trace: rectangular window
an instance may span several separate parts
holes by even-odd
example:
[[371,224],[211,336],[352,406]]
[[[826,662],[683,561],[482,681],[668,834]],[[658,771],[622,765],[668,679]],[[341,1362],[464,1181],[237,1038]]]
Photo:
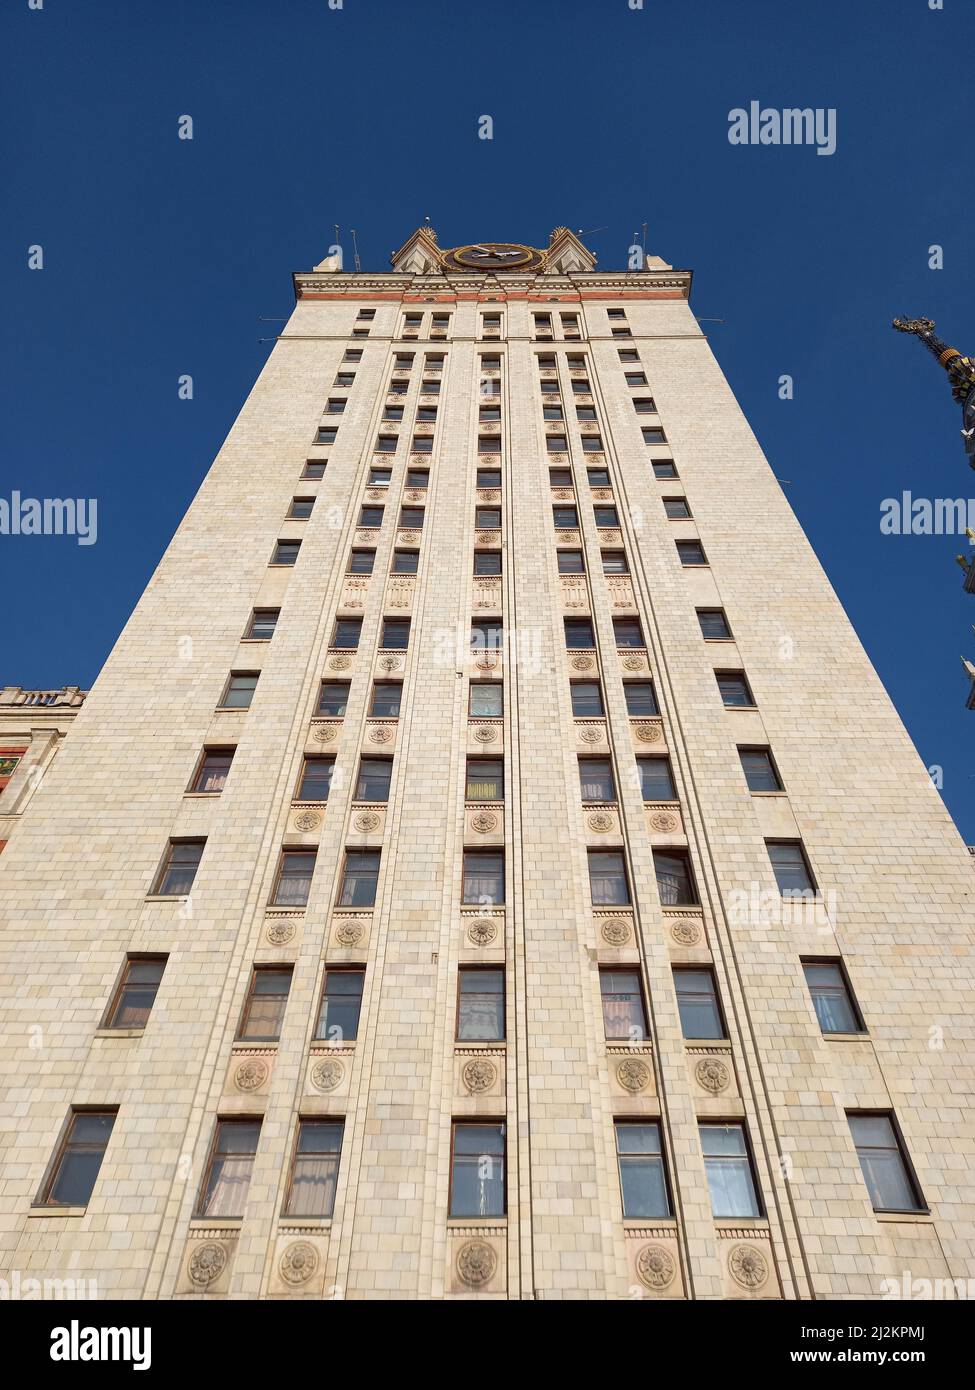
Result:
[[564,623],[565,640],[567,649],[593,649],[595,645],[593,626],[589,619],[571,619],[565,618]]
[[475,512],[475,526],[479,529],[498,529],[501,524],[501,509],[497,507],[476,507]]
[[287,907],[304,907],[307,903],[316,860],[316,850],[284,849],[281,855],[271,900],[271,905]]
[[463,855],[463,903],[487,906],[504,903],[505,898],[504,875],[504,857],[502,851],[476,850],[464,850]]
[[890,1113],[848,1113],[848,1121],[873,1209],[879,1212],[918,1212],[927,1210],[909,1165],[904,1147]]
[[596,419],[595,407],[588,406],[576,406],[576,412],[577,418],[580,423],[593,423]]
[[502,483],[501,470],[492,468],[478,468],[476,471],[476,486],[481,489],[493,489],[500,488]]
[[370,468],[368,482],[370,486],[388,486],[390,482],[392,473],[391,468],[374,466]]
[[499,718],[503,716],[503,685],[499,682],[478,682],[470,683],[469,692],[469,716],[476,718]]
[[384,515],[384,507],[364,505],[361,509],[357,525],[362,528],[375,529],[381,527]]
[[260,1041],[278,1041],[283,1023],[292,977],[292,966],[276,967],[257,967],[253,970],[237,1036],[237,1040]]
[[304,480],[319,480],[324,477],[328,460],[307,460],[300,478]]
[[337,428],[320,426],[317,431],[316,436],[315,443],[330,446],[335,444],[337,436]]
[[456,1218],[505,1216],[506,1206],[505,1168],[506,1164],[505,1127],[503,1123],[481,1123],[469,1121],[455,1121],[453,1125],[449,1215]]
[[[403,420],[404,412],[404,408],[400,405],[386,404],[383,410],[382,417],[383,421],[399,423]],[[395,383],[398,385],[405,385],[405,383]]]
[[397,447],[398,439],[397,435],[380,434],[377,439],[375,447],[375,452],[382,453],[395,453]]
[[802,968],[821,1030],[825,1034],[850,1034],[866,1032],[842,965],[837,961],[811,959],[802,961]]
[[601,453],[604,446],[600,435],[582,435],[582,449],[584,453]]
[[653,850],[653,857],[657,884],[661,902],[665,906],[697,905],[698,898],[688,855],[685,851],[673,851]]
[[607,759],[581,758],[579,764],[580,791],[583,802],[595,802],[612,803],[617,799],[611,761]]
[[301,497],[297,496],[292,499],[290,508],[287,514],[289,519],[309,519],[312,513],[315,499],[312,497]]
[[273,608],[260,608],[253,610],[245,636],[245,640],[252,640],[269,641],[274,634],[281,609]]
[[619,349],[618,354],[620,362],[634,362],[639,361],[639,355],[636,349]]
[[100,1110],[73,1110],[50,1171],[39,1198],[39,1205],[74,1207],[87,1206],[94,1188],[117,1115],[117,1109]]
[[678,520],[688,519],[692,516],[686,497],[664,497],[663,503],[667,519]]
[[702,544],[699,540],[680,540],[675,543],[681,565],[685,567],[692,567],[707,566],[708,562]]
[[300,548],[301,542],[292,540],[278,540],[270,564],[277,566],[293,566],[296,562]]
[[573,393],[579,395],[587,395],[591,393],[590,382],[586,379],[574,379],[571,384]]
[[503,626],[500,621],[482,620],[476,622],[472,622],[471,629],[470,645],[472,650],[500,650],[503,645]]
[[415,454],[421,454],[425,453],[429,454],[433,452],[433,437],[425,435],[415,435],[412,440],[410,446],[411,452]]
[[636,760],[639,774],[642,797],[643,801],[671,801],[678,800],[669,757],[642,757]]
[[467,801],[502,801],[504,797],[503,761],[499,759],[468,758],[466,772],[466,789],[465,796]]
[[352,650],[357,648],[359,643],[362,623],[362,618],[348,619],[336,619],[332,642],[332,648]]
[[557,555],[558,572],[564,574],[579,574],[584,573],[584,560],[582,551],[574,550],[558,550]]
[[425,511],[424,507],[402,506],[400,512],[398,524],[400,528],[417,529],[422,529],[424,523]]
[[625,551],[601,551],[603,573],[608,575],[617,574],[628,574],[629,570]]
[[393,760],[385,758],[361,758],[354,799],[358,801],[381,802],[388,802]]
[[714,641],[731,640],[732,634],[724,610],[719,608],[696,609],[702,636],[705,640]]
[[350,387],[354,384],[355,374],[350,372],[338,372],[333,384],[335,388],[346,388]]
[[304,760],[295,800],[301,802],[322,802],[328,800],[335,763],[334,757],[306,757]]
[[619,851],[588,850],[588,863],[592,903],[597,906],[629,905],[630,901],[628,881],[623,853]]
[[619,524],[619,516],[616,507],[612,505],[596,505],[593,509],[594,518],[596,526],[602,528],[617,528]]
[[648,445],[666,443],[666,437],[662,428],[644,426],[642,429],[643,442]]
[[[408,468],[406,476],[406,487],[414,489],[428,489],[430,473],[428,469],[412,468]],[[422,525],[422,517],[419,524]]]
[[558,381],[554,380],[544,380],[540,382],[540,390],[543,395],[556,396],[560,396],[560,389]]
[[477,445],[477,451],[479,455],[492,454],[496,454],[500,452],[500,438],[497,436],[483,436],[478,436]]
[[405,650],[409,644],[410,626],[410,619],[384,618],[382,624],[380,643],[381,648],[385,650]]
[[617,969],[603,968],[599,972],[602,1011],[605,1039],[610,1040],[626,1040],[632,1043],[643,1041],[648,1037],[648,1027],[640,974],[637,969]]
[[502,574],[501,563],[502,559],[501,551],[474,551],[474,574],[484,576],[496,576]]
[[749,1148],[743,1125],[737,1124],[701,1123],[699,1129],[713,1216],[719,1218],[760,1217],[762,1213],[755,1184]]
[[284,1215],[288,1217],[319,1218],[330,1218],[333,1213],[344,1127],[343,1120],[300,1119],[289,1185],[284,1207]]
[[483,406],[483,405],[479,407],[478,417],[480,422],[485,423],[500,423],[501,419],[501,410],[500,405]]
[[163,976],[168,958],[164,955],[149,956],[128,956],[121,978],[106,1014],[103,1027],[110,1029],[128,1030],[145,1028]]
[[348,850],[346,854],[338,901],[338,906],[359,907],[373,907],[375,903],[381,854],[378,850],[364,851]]
[[683,1037],[691,1039],[724,1039],[727,1035],[718,1001],[714,978],[710,968],[675,968],[673,973]]
[[654,684],[650,681],[624,681],[624,692],[628,716],[636,718],[659,717],[659,708],[656,698]]
[[660,1125],[656,1122],[639,1122],[626,1121],[615,1123],[616,1143],[623,1213],[624,1219],[644,1219],[667,1218],[672,1214],[661,1143]]
[[656,414],[656,407],[653,398],[644,398],[635,398],[633,401],[634,407],[637,414]]
[[604,468],[588,467],[587,472],[589,486],[593,488],[610,488],[611,482],[608,469]]
[[456,1032],[456,1041],[503,1041],[505,1037],[505,982],[503,968],[460,967],[458,974],[458,990]]
[[570,690],[573,716],[577,718],[603,718],[605,713],[599,681],[571,681]]
[[607,311],[607,315],[610,320],[625,321],[626,317],[625,309],[620,308],[609,308]]
[[748,788],[752,793],[777,793],[784,789],[769,748],[758,747],[738,747],[739,755]]
[[673,460],[652,460],[652,467],[655,478],[660,479],[671,479],[679,477]]
[[441,383],[439,380],[426,378],[421,381],[421,395],[439,395],[441,390]]
[[613,621],[616,648],[643,648],[645,644],[639,619],[615,617]]
[[553,511],[553,519],[556,529],[578,529],[578,516],[576,506],[554,506]]
[[346,349],[343,356],[343,361],[357,363],[361,361],[362,355],[362,349]]
[[224,788],[229,770],[236,750],[232,747],[213,747],[204,749],[197,766],[190,790],[196,793],[219,794]]
[[647,379],[645,375],[642,371],[633,371],[624,373],[626,385],[631,388],[647,385]]
[[568,447],[567,438],[564,434],[550,434],[546,436],[546,445],[548,453],[555,453],[566,452]]
[[336,1044],[355,1041],[357,1037],[365,972],[363,968],[328,968],[325,974],[315,1035],[315,1039]]
[[402,685],[398,682],[377,682],[373,686],[370,716],[384,718],[398,718],[400,714],[402,691]]
[[543,402],[543,420],[550,421],[560,421],[564,419],[564,413],[561,404],[550,403],[545,405]]
[[375,317],[375,308],[361,308],[357,314],[357,319],[360,321],[372,321]]
[[337,717],[345,717],[350,686],[348,682],[334,681],[323,681],[321,684],[317,709],[317,713]]
[[801,893],[808,895],[817,892],[801,841],[767,840],[766,845],[779,890],[781,894]]
[[192,839],[170,840],[162,866],[159,872],[153,892],[157,896],[185,896],[190,893],[202,855],[206,839]]
[[222,1218],[239,1218],[243,1217],[261,1126],[260,1119],[218,1119],[213,1145],[202,1185],[197,1211],[197,1217]]
[[753,708],[755,704],[748,682],[743,672],[727,671],[715,671],[716,679],[723,703],[727,708]]
[[416,574],[418,570],[418,551],[395,550],[393,556],[392,573],[403,574]]
[[351,552],[347,568],[347,573],[358,574],[371,574],[373,571],[376,551],[373,549],[356,549]]
[[549,468],[549,474],[550,486],[554,488],[573,488],[573,476],[570,468]]

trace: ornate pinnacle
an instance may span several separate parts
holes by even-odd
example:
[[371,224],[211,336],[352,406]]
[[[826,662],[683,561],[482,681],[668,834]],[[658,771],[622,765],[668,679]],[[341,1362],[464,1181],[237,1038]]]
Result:
[[946,344],[934,334],[935,321],[927,318],[904,318],[898,317],[891,322],[894,329],[917,336],[922,343],[936,358],[949,375],[953,397],[959,404],[963,404],[969,392],[975,384],[975,361],[962,355],[957,349]]

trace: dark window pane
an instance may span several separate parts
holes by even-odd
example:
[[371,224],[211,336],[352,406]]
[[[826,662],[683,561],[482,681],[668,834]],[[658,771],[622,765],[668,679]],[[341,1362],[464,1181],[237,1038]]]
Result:
[[334,758],[305,758],[296,800],[301,801],[326,801],[329,795],[330,785],[334,769]]
[[344,1126],[342,1121],[301,1120],[290,1186],[285,1207],[285,1214],[290,1217],[332,1217]]
[[635,970],[618,970],[602,969],[600,973],[600,987],[605,1038],[616,1040],[622,1039],[638,1043],[647,1037],[647,1023],[639,972]]
[[290,967],[286,969],[270,968],[254,969],[238,1035],[239,1039],[257,1041],[275,1041],[280,1037],[293,972]]
[[501,509],[494,507],[477,507],[475,511],[475,526],[480,529],[498,529],[501,524]]
[[637,765],[640,777],[642,795],[643,801],[664,801],[677,799],[670,763],[667,757],[637,758]]
[[503,969],[460,969],[458,981],[457,1041],[499,1041],[505,1038],[505,1006],[504,973]]
[[686,498],[682,497],[663,498],[665,512],[668,519],[685,519],[690,517],[690,510]]
[[410,630],[410,619],[383,619],[380,644],[383,649],[403,650],[408,646]]
[[621,1192],[624,1218],[665,1218],[670,1216],[671,1210],[661,1147],[660,1128],[657,1123],[620,1123],[615,1126]]
[[467,765],[466,799],[470,801],[499,801],[504,799],[503,763],[501,760],[469,759]]
[[219,1120],[217,1126],[214,1147],[200,1200],[198,1215],[211,1217],[239,1217],[243,1215],[260,1129],[260,1121]]
[[749,790],[753,792],[777,792],[783,789],[769,751],[761,748],[740,748],[739,752],[741,763]]
[[880,1211],[915,1211],[923,1209],[906,1164],[893,1124],[888,1115],[849,1115],[849,1123],[864,1178],[874,1209]]
[[604,709],[600,684],[593,681],[572,681],[570,685],[573,717],[595,717],[600,718],[604,716]]
[[166,958],[146,959],[132,958],[126,964],[122,980],[106,1022],[106,1027],[121,1029],[141,1029],[145,1027],[166,966]]
[[347,851],[342,882],[339,898],[339,905],[355,907],[374,906],[378,879],[380,856],[379,851]]
[[329,969],[326,973],[315,1036],[316,1040],[326,1040],[333,1043],[347,1042],[356,1040],[361,1007],[361,1002],[364,980],[364,970]]
[[249,640],[269,640],[273,636],[280,611],[279,609],[254,609],[246,635]]
[[311,516],[314,505],[314,498],[294,497],[287,516],[293,519],[307,519]]
[[585,802],[614,802],[616,798],[614,781],[611,763],[608,759],[587,759],[579,759],[579,770],[581,798]]
[[418,569],[418,552],[414,551],[396,550],[393,557],[392,572],[404,574],[416,574]]
[[375,550],[353,550],[351,553],[347,572],[358,574],[372,574],[374,565]]
[[343,682],[323,681],[320,690],[318,706],[318,713],[342,718],[346,712],[349,689],[349,683]]
[[803,962],[803,970],[821,1029],[823,1033],[855,1033],[863,1030],[840,965],[830,962]]
[[479,622],[472,623],[470,643],[472,650],[500,650],[503,644],[503,625],[498,621],[486,620]]
[[271,564],[290,566],[295,564],[300,547],[300,541],[277,541]]
[[337,619],[332,644],[333,648],[350,649],[356,649],[359,643],[362,623],[362,619]]
[[653,460],[652,465],[653,473],[656,478],[661,479],[675,478],[678,476],[675,464],[670,460]]
[[716,679],[724,705],[728,707],[753,707],[754,701],[746,679],[742,673],[734,672],[716,672]]
[[398,718],[400,713],[402,693],[402,685],[397,682],[375,683],[373,688],[372,701],[369,714],[374,717]]
[[194,792],[214,794],[222,791],[234,756],[235,748],[209,749],[205,750],[198,767],[192,789]]
[[723,609],[698,609],[698,615],[701,632],[705,640],[729,640],[732,635]]
[[615,506],[593,506],[594,516],[596,527],[609,528],[614,528],[619,526],[619,519],[617,510]]
[[503,684],[496,682],[471,682],[469,690],[469,714],[473,717],[498,718],[503,716]]
[[628,714],[632,717],[653,717],[659,715],[659,708],[657,703],[653,683],[648,681],[628,681],[623,683]]
[[43,1203],[69,1206],[86,1206],[91,1196],[116,1119],[116,1112],[76,1112],[71,1118],[59,1158],[42,1197]]
[[450,1216],[455,1217],[482,1217],[501,1216],[505,1214],[505,1126],[470,1123],[459,1123],[454,1125],[451,1185]]
[[592,649],[595,645],[594,633],[592,623],[587,619],[564,619],[566,646],[571,649]]
[[400,511],[399,526],[403,528],[422,529],[424,523],[425,509],[421,507],[403,506]]
[[807,866],[802,848],[799,842],[789,841],[766,841],[768,852],[780,893],[811,893],[816,890]]
[[474,575],[501,575],[501,551],[475,551],[474,556]]
[[354,798],[359,801],[367,801],[384,802],[388,800],[392,768],[392,761],[388,759],[363,758],[360,762],[358,778]]
[[698,1039],[716,1039],[725,1037],[725,1029],[717,999],[714,981],[711,971],[706,969],[686,969],[674,969],[674,979],[683,1034],[685,1038]]
[[576,529],[578,525],[577,509],[573,506],[555,506],[553,510],[554,525],[558,529]]
[[202,854],[205,841],[201,839],[189,841],[171,841],[161,875],[155,893],[160,896],[183,896],[188,894],[191,890]]
[[361,509],[358,524],[361,527],[374,529],[380,527],[382,524],[384,513],[384,507],[380,506],[363,506]]
[[645,644],[639,620],[634,618],[614,618],[613,623],[616,647],[621,648],[642,648]]
[[601,551],[603,573],[608,574],[625,574],[629,573],[628,563],[624,552],[620,551]]
[[589,851],[588,858],[592,902],[596,905],[627,905],[630,900],[623,854],[618,851]]
[[691,567],[707,565],[707,561],[701,542],[697,540],[683,540],[676,543],[677,552],[682,565]]
[[653,851],[653,855],[657,884],[661,902],[665,906],[673,906],[694,904],[698,901],[690,869],[690,865],[686,855],[676,852]]
[[223,708],[249,708],[258,680],[258,673],[234,673],[230,677],[222,698],[221,704]]
[[584,573],[584,562],[582,552],[573,550],[561,550],[557,552],[558,566],[558,572],[566,574]]
[[282,853],[273,901],[273,905],[282,906],[303,907],[307,903],[316,856],[314,851],[296,850],[287,850]]

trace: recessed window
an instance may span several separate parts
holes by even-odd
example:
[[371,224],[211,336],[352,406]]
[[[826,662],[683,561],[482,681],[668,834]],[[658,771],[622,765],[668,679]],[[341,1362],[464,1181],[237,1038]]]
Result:
[[343,356],[343,361],[356,363],[360,362],[363,354],[361,349],[346,349]]
[[573,488],[573,479],[571,469],[567,468],[550,468],[549,473],[550,486],[554,488]]
[[595,645],[594,632],[592,622],[588,619],[571,619],[565,618],[564,623],[565,640],[567,649],[593,649]]
[[85,1207],[90,1200],[117,1116],[117,1109],[100,1110],[73,1110],[48,1176],[38,1200],[39,1204],[48,1206]]
[[416,574],[418,570],[418,551],[395,550],[393,556],[392,573],[403,574]]
[[599,971],[600,990],[605,1039],[610,1040],[624,1040],[635,1043],[645,1040],[649,1033],[640,974],[637,969],[618,969],[604,968]]
[[370,851],[358,851],[348,850],[346,854],[338,900],[338,905],[348,907],[373,907],[375,903],[381,854],[378,850]]
[[390,482],[392,474],[391,468],[379,466],[371,466],[369,471],[368,482],[370,486],[380,486],[387,487]]
[[801,842],[788,840],[767,840],[766,844],[770,860],[780,893],[784,895],[798,893],[814,895],[816,888]]
[[605,713],[600,684],[596,681],[570,681],[570,691],[573,716],[577,718],[603,718]]
[[553,353],[537,354],[536,360],[539,370],[553,371],[556,370],[557,360]]
[[371,717],[392,718],[398,718],[400,713],[402,694],[402,685],[398,682],[377,682],[373,685],[372,698],[369,712]]
[[753,1173],[750,1151],[743,1125],[737,1124],[701,1123],[699,1129],[713,1216],[717,1218],[757,1217],[762,1215]]
[[206,842],[204,838],[170,840],[153,891],[154,896],[180,897],[188,895],[192,888]]
[[278,540],[270,564],[278,566],[293,566],[296,562],[300,548],[301,542],[292,540]]
[[304,480],[319,480],[324,477],[327,464],[327,460],[307,460],[300,478]]
[[482,354],[480,360],[482,370],[489,371],[499,371],[501,367],[501,359],[500,354]]
[[350,686],[348,682],[336,681],[322,681],[320,688],[317,710],[319,714],[328,715],[334,717],[345,717]]
[[505,1037],[505,982],[503,968],[461,967],[458,972],[458,990],[456,1032],[456,1041],[503,1041]]
[[608,575],[629,573],[629,569],[625,551],[611,551],[603,550],[601,554],[603,572]]
[[356,549],[351,552],[346,572],[353,574],[371,574],[373,571],[376,553],[374,549]]
[[825,1034],[852,1034],[866,1031],[843,968],[838,961],[824,960],[804,960],[801,965],[821,1030]]
[[848,1113],[848,1121],[873,1209],[880,1212],[918,1212],[927,1210],[911,1171],[904,1147],[890,1113]]
[[415,435],[412,440],[410,445],[410,449],[413,454],[433,453],[433,437],[424,435]]
[[351,372],[338,372],[333,383],[336,388],[347,388],[353,385],[355,378],[355,374]]
[[[406,487],[413,489],[428,489],[430,473],[428,469],[408,468],[406,476]],[[422,521],[418,524],[422,525]]]
[[361,528],[368,528],[373,529],[381,527],[385,510],[383,506],[376,506],[364,505],[361,509],[357,525]]
[[238,1040],[278,1042],[283,1023],[292,977],[292,967],[262,966],[253,969],[237,1036]]
[[634,718],[659,717],[659,707],[656,698],[654,684],[650,681],[624,681],[624,693],[628,715]]
[[362,758],[359,765],[359,770],[354,799],[358,801],[377,802],[388,802],[393,760],[385,758]]
[[652,460],[652,470],[656,479],[671,479],[679,477],[673,460]]
[[302,520],[307,519],[311,516],[315,499],[308,497],[294,497],[292,501],[287,515],[289,519]]
[[504,873],[504,858],[502,850],[464,850],[463,855],[463,903],[487,906],[504,903],[505,898]]
[[609,308],[607,311],[607,316],[609,320],[621,321],[625,321],[626,317],[626,313],[624,309],[620,308]]
[[441,390],[441,381],[434,379],[424,378],[421,382],[420,390],[422,395],[439,395]]
[[611,761],[607,759],[581,758],[579,763],[580,794],[583,802],[593,802],[612,803],[617,799]]
[[483,405],[479,407],[478,418],[481,423],[500,423],[501,419],[501,407],[493,405],[487,406]]
[[675,543],[681,565],[685,567],[696,567],[707,566],[708,562],[702,544],[699,540],[680,540]]
[[590,382],[586,379],[574,379],[571,384],[573,393],[579,395],[588,395],[591,391]]
[[677,796],[669,757],[640,757],[636,760],[640,781],[641,793],[643,801],[668,801],[677,800]]
[[667,497],[663,499],[663,503],[667,519],[678,520],[689,519],[691,514],[687,499],[682,496],[677,497]]
[[314,1036],[317,1041],[327,1041],[333,1044],[355,1041],[357,1037],[365,973],[362,968],[328,968],[325,974],[317,1023]]
[[564,574],[584,574],[584,558],[581,550],[558,550],[557,555],[558,572]]
[[706,968],[675,968],[673,973],[683,1037],[691,1039],[724,1039],[727,1035],[717,995],[713,972]]
[[762,747],[739,747],[739,754],[748,789],[754,793],[777,793],[783,790],[782,784],[770,750]]
[[536,313],[533,314],[534,324],[536,328],[543,327],[551,330],[551,315],[547,313]]
[[577,418],[580,422],[585,423],[595,422],[596,418],[596,412],[594,407],[586,405],[587,406],[576,406],[576,412]]
[[196,769],[190,790],[195,793],[219,794],[224,788],[229,770],[236,750],[232,747],[206,747],[203,751]]
[[305,757],[295,798],[298,802],[323,802],[328,800],[335,762],[333,757]]
[[377,439],[375,447],[375,452],[380,453],[395,453],[398,442],[398,436],[392,435],[380,434]]
[[226,709],[244,709],[250,706],[259,676],[258,672],[232,672],[224,689],[219,707]]
[[287,1194],[284,1206],[284,1215],[291,1218],[330,1218],[333,1213],[344,1127],[343,1120],[300,1119]]
[[424,507],[408,506],[402,506],[400,512],[398,524],[400,528],[411,529],[422,529],[424,523],[425,511]]
[[564,413],[561,404],[550,403],[548,404],[543,404],[543,419],[549,421],[561,421],[564,417]]
[[684,851],[673,851],[653,850],[653,856],[656,879],[661,903],[665,906],[697,905],[698,898],[688,854]]
[[540,389],[543,396],[560,396],[560,388],[557,380],[547,379],[540,382]]
[[467,801],[502,801],[504,797],[503,761],[499,759],[468,758],[466,769],[466,787],[465,796]]
[[556,529],[578,529],[578,516],[576,507],[569,505],[553,507],[553,519]]
[[727,671],[715,671],[718,688],[724,705],[729,708],[753,708],[755,704],[750,687],[743,672]]
[[503,685],[499,682],[490,682],[474,681],[469,686],[469,716],[476,718],[499,718],[503,716]]
[[503,626],[500,620],[486,620],[473,621],[471,627],[470,646],[472,650],[500,650],[503,645]]
[[645,375],[642,371],[633,371],[624,373],[627,386],[632,387],[647,386],[647,379]]
[[304,907],[307,903],[316,860],[315,850],[297,849],[286,849],[282,851],[271,898],[271,905],[286,907]]
[[371,321],[375,319],[375,308],[361,308],[357,314],[357,320],[362,321]]
[[709,641],[731,641],[732,635],[724,610],[719,608],[698,608],[697,613],[702,637]]
[[167,957],[163,955],[149,956],[129,956],[126,960],[122,975],[105,1017],[104,1027],[108,1029],[127,1030],[140,1030],[145,1028],[166,967]]
[[637,349],[619,349],[618,356],[621,363],[632,362],[639,361],[639,355]]
[[380,647],[385,650],[405,650],[409,644],[410,626],[410,619],[390,618],[383,618],[380,640]]
[[615,1122],[616,1145],[623,1213],[624,1219],[650,1219],[669,1218],[672,1213],[662,1149],[660,1125],[656,1122]]
[[243,1218],[244,1210],[261,1128],[260,1119],[218,1119],[214,1141],[201,1189],[197,1210],[197,1217],[222,1218]]
[[637,414],[656,414],[656,406],[654,400],[649,397],[640,397],[633,400],[634,408]]
[[501,565],[502,559],[501,551],[495,550],[479,550],[474,552],[474,574],[484,576],[499,576],[502,571]]
[[611,486],[611,482],[608,469],[602,468],[589,467],[587,470],[588,481],[591,488],[607,488]]
[[594,517],[596,526],[602,528],[615,528],[619,526],[619,518],[617,508],[612,505],[596,505],[593,509]]
[[500,438],[497,436],[483,436],[478,436],[477,445],[477,452],[481,455],[489,455],[500,453]]
[[475,512],[475,527],[484,530],[499,529],[501,524],[501,509],[497,507],[476,507]]
[[481,489],[493,489],[500,488],[502,483],[501,470],[493,468],[482,468],[476,469],[476,486]]
[[563,434],[550,434],[546,436],[546,446],[549,453],[567,452],[567,441],[567,437]]
[[645,444],[649,445],[666,443],[666,437],[662,428],[645,426],[642,429],[642,437]]
[[[408,393],[409,387],[408,381],[402,380],[391,380],[387,386],[387,396],[404,396]],[[400,414],[391,418],[402,419],[402,410],[400,407]]]
[[281,609],[273,608],[253,609],[244,640],[261,641],[269,641],[274,633]]
[[336,620],[331,646],[336,649],[354,650],[358,647],[361,631],[362,619],[358,618],[353,619],[341,618]]
[[597,906],[629,905],[630,899],[628,880],[623,853],[619,851],[588,850],[588,863],[592,903]]
[[317,429],[315,442],[324,445],[334,445],[337,437],[337,427],[326,427],[322,426]]
[[398,371],[411,371],[414,360],[415,354],[411,352],[407,353],[398,352],[394,354],[394,369]]
[[454,1218],[489,1217],[502,1217],[506,1210],[506,1193],[505,1170],[506,1164],[505,1127],[503,1123],[480,1123],[466,1120],[453,1123],[449,1215]]
[[383,421],[397,423],[403,421],[404,411],[403,406],[399,405],[386,404],[383,410],[382,417]]
[[639,619],[616,617],[613,622],[615,644],[617,648],[643,648],[645,644]]
[[582,447],[583,453],[602,453],[604,448],[602,440],[599,435],[582,435]]

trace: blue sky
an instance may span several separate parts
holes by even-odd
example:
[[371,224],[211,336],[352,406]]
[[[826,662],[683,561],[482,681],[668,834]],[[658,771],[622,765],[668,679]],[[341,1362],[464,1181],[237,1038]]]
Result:
[[[643,12],[620,0],[414,0],[346,0],[337,12],[324,0],[131,0],[127,3],[8,0],[0,20],[0,150],[8,211],[0,226],[6,404],[0,416],[1,495],[97,497],[98,543],[87,548],[58,537],[0,537],[0,573],[10,612],[0,683],[49,687],[93,681],[265,360],[276,325],[259,320],[291,311],[290,270],[311,268],[333,240],[332,224],[357,228],[364,267],[386,268],[389,253],[429,214],[444,246],[483,238],[545,244],[554,224],[586,230],[603,267],[622,267],[633,230],[649,223],[648,248],[695,274],[693,301],[723,368],[926,764],[943,767],[944,796],[966,839],[975,842],[975,713],[967,712],[960,652],[975,657],[975,599],[962,593],[956,536],[881,536],[880,502],[890,495],[975,496],[944,374],[916,342],[890,331],[894,313],[931,315],[944,339],[975,354],[975,278],[971,273],[971,181],[961,132],[968,131],[975,10],[962,0],[798,4],[772,0],[646,0]],[[735,147],[728,142],[728,112],[757,99],[763,106],[836,108],[837,151],[827,158],[806,147]],[[44,246],[44,270],[27,269],[27,247]],[[194,400],[177,399],[180,374],[193,374]],[[494,117],[494,141],[476,138],[480,115]],[[193,116],[194,140],[176,138],[180,115]],[[778,378],[793,375],[795,399],[779,400]],[[929,269],[929,246],[943,246],[944,269]]]

